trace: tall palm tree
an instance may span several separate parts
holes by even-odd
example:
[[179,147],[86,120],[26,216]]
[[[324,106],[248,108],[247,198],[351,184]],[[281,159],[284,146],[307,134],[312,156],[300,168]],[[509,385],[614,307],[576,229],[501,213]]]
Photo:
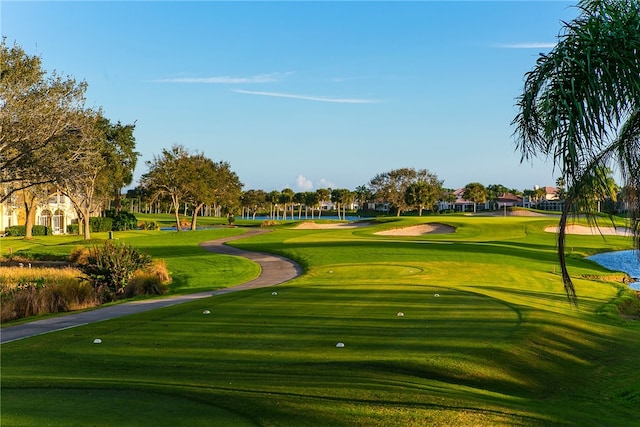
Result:
[[547,54],[541,54],[534,69],[526,74],[524,90],[517,103],[519,111],[513,122],[516,127],[517,144],[524,161],[536,156],[550,157],[565,179],[567,186],[566,201],[559,224],[558,249],[564,287],[571,302],[577,303],[575,290],[567,270],[564,249],[568,215],[580,206],[581,194],[601,175],[597,171],[616,164],[626,185],[629,189],[629,215],[636,248],[640,248],[640,201],[638,194],[640,187],[640,17],[638,0],[581,0],[578,5],[580,13],[575,20],[565,23],[556,46]]

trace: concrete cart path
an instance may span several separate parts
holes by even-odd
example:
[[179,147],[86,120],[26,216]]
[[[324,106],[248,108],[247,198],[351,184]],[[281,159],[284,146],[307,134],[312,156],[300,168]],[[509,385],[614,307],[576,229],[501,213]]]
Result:
[[259,264],[262,269],[259,277],[251,281],[235,286],[218,290],[171,297],[129,302],[79,313],[60,316],[7,327],[0,329],[0,344],[87,324],[174,305],[197,299],[238,291],[276,285],[292,279],[300,275],[302,270],[298,264],[286,258],[275,255],[241,250],[224,244],[229,241],[254,236],[268,231],[261,229],[253,229],[244,234],[201,243],[200,246],[209,251],[220,254],[244,257]]

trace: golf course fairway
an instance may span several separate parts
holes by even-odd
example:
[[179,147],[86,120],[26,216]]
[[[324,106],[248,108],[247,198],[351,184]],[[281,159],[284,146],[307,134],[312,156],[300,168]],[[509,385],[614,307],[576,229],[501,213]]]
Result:
[[[640,322],[637,317],[619,315],[618,308],[632,293],[622,282],[623,274],[607,270],[583,258],[596,252],[631,248],[631,237],[568,235],[568,265],[578,293],[578,307],[569,304],[559,274],[555,234],[543,231],[558,222],[556,217],[441,216],[386,219],[351,228],[295,228],[299,221],[277,226],[271,232],[229,243],[239,249],[277,254],[295,260],[305,271],[300,277],[278,286],[226,294],[3,344],[1,348],[1,426],[63,425],[68,426],[626,426],[640,425]],[[258,275],[255,264],[241,258],[207,253],[197,243],[244,232],[240,227],[179,233],[162,231],[122,234],[118,238],[165,260],[175,279],[171,293],[199,292],[239,284]],[[79,243],[45,236],[31,245],[15,240],[14,246],[33,253],[65,253]],[[375,234],[381,231],[413,226],[427,222],[443,224],[455,232],[404,236]]]

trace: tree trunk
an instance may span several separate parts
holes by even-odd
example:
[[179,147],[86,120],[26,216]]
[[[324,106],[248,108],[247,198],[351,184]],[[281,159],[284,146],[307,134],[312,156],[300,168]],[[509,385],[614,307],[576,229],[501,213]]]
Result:
[[192,215],[191,224],[191,230],[194,231],[196,230],[197,214],[204,204],[201,204],[196,207],[194,207]]
[[23,191],[23,195],[25,210],[25,239],[27,240],[32,239],[32,234],[33,226],[35,222],[35,218],[37,197],[34,193],[25,189]]
[[571,303],[577,306],[577,295],[566,265],[565,245],[566,241],[566,227],[568,219],[568,215],[572,206],[573,196],[569,194],[565,200],[565,203],[559,223],[558,230],[558,252],[564,289]]

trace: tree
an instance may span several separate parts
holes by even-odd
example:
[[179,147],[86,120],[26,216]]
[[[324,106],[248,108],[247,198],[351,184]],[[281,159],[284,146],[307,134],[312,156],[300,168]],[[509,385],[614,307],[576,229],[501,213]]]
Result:
[[4,37],[0,46],[0,186],[3,190],[0,194],[0,203],[11,197],[12,193],[35,185],[54,182],[54,171],[72,163],[75,153],[67,150],[59,142],[72,135],[80,132],[87,123],[85,119],[84,96],[87,86],[85,82],[78,82],[71,77],[63,77],[55,73],[46,75],[39,57],[27,55],[23,49],[16,45],[9,47]]
[[294,203],[298,206],[298,217],[299,221],[301,219],[302,207],[304,205],[305,201],[305,193],[303,192],[297,192],[296,194],[295,192],[293,199]]
[[105,176],[108,172],[109,165],[104,155],[106,148],[106,142],[103,134],[97,124],[99,117],[97,113],[87,110],[82,113],[85,123],[79,131],[69,135],[56,142],[61,147],[61,151],[72,153],[72,161],[55,170],[55,182],[61,193],[68,197],[75,209],[79,219],[80,225],[79,231],[83,234],[85,240],[90,240],[90,220],[91,214],[97,211],[101,205],[107,192],[106,184],[108,181]]
[[247,209],[247,217],[251,213],[254,220],[258,210],[264,208],[266,204],[266,199],[267,193],[262,190],[255,190],[251,189],[244,192],[241,197],[242,206]]
[[[283,206],[283,220],[286,220],[287,216],[287,206],[293,202],[294,196],[295,194],[293,190],[289,188],[285,188],[280,192],[280,196],[279,201]],[[292,211],[292,220],[293,218],[293,209]]]
[[140,153],[135,151],[136,143],[133,133],[135,129],[135,124],[123,125],[120,121],[113,125],[107,118],[101,117],[98,120],[98,126],[104,136],[105,142],[103,156],[109,166],[103,175],[108,192],[111,194],[115,204],[113,208],[117,214],[121,208],[121,195],[122,189],[130,184],[133,179],[133,175]]
[[278,210],[277,206],[280,201],[280,193],[278,190],[274,190],[268,193],[267,192],[266,199],[267,201],[270,205],[270,216],[273,220],[274,216],[275,216],[276,221],[279,217]]
[[402,168],[379,174],[370,180],[369,185],[374,196],[377,201],[388,203],[395,208],[398,216],[409,207],[405,199],[405,194],[408,186],[412,183],[420,181],[428,182],[430,173],[425,169],[416,170],[412,168]]
[[243,184],[236,173],[232,171],[229,162],[220,161],[214,164],[215,175],[213,197],[214,195],[214,202],[221,212],[227,215],[230,221],[236,213],[240,204],[240,200]]
[[[309,208],[311,208],[311,212],[312,220],[314,217],[314,209],[318,206],[319,202],[319,196],[318,192],[305,192],[305,197],[304,201],[305,205],[305,210]],[[306,210],[305,213],[306,215]]]
[[150,191],[156,199],[162,196],[170,197],[172,209],[175,217],[177,231],[181,232],[181,227],[179,215],[179,209],[186,192],[186,184],[191,178],[192,169],[188,167],[190,153],[183,145],[173,145],[170,151],[164,148],[159,156],[154,156],[152,160],[146,162],[149,169],[147,173],[142,176],[141,181],[142,185]]
[[463,198],[474,202],[474,213],[476,213],[476,207],[478,203],[485,203],[487,199],[487,191],[485,187],[480,183],[474,182],[475,183],[470,183],[465,186],[463,194]]
[[[337,213],[338,219],[346,219],[346,205],[351,203],[353,200],[353,196],[351,191],[347,189],[333,189],[330,194],[331,200],[336,206]],[[342,206],[342,215],[340,209]]]
[[328,189],[320,188],[322,189],[317,189],[316,191],[318,198],[318,204],[317,202],[318,210],[318,218],[320,218],[322,213],[322,203],[327,201],[331,199],[330,198],[331,191]]
[[372,199],[373,195],[368,187],[364,185],[356,187],[354,192],[355,198],[361,210],[363,210],[367,202]]
[[508,188],[503,185],[499,184],[494,184],[486,186],[487,193],[487,197],[492,203],[492,209],[496,209],[497,199],[505,195],[506,193],[510,192]]
[[[566,227],[568,216],[574,209],[581,195],[598,176],[597,169],[617,164],[628,190],[629,216],[636,249],[640,247],[640,146],[640,14],[637,0],[582,0],[578,5],[580,13],[576,19],[564,24],[557,43],[550,53],[540,55],[533,70],[526,74],[523,93],[517,100],[518,113],[513,121],[518,148],[524,161],[536,156],[551,157],[565,179],[568,188],[563,211],[559,222],[558,251],[564,288],[570,301],[576,304],[577,296],[566,265],[565,252]],[[595,222],[595,216],[588,217]]]
[[418,209],[419,216],[421,216],[424,209],[433,211],[437,211],[438,206],[438,202],[441,197],[443,192],[442,187],[443,181],[437,179],[437,175],[429,173],[426,180],[422,179],[412,183],[408,186],[405,192],[405,201],[408,206]]

